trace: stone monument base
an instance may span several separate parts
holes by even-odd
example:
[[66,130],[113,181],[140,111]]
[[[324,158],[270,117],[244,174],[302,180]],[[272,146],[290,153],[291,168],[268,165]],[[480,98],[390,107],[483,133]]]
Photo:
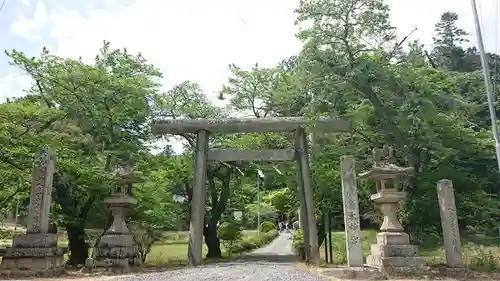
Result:
[[400,275],[400,274],[417,275],[424,269],[425,261],[419,257],[419,251],[418,246],[411,245],[409,241],[409,235],[402,232],[382,232],[377,234],[377,244],[371,244],[371,254],[367,257],[366,264],[369,266],[379,268],[382,272]]
[[17,276],[22,277],[34,276],[47,277],[58,276],[64,272],[64,250],[57,247],[57,234],[42,234],[32,233],[30,234],[21,235],[13,237],[13,247],[6,250],[5,254],[0,265],[0,276],[13,277]]
[[100,268],[104,267],[116,273],[126,273],[130,272],[130,266],[139,266],[139,258],[137,252],[137,248],[133,240],[132,234],[106,234],[101,240],[98,247],[95,250],[95,261],[87,260],[87,267]]

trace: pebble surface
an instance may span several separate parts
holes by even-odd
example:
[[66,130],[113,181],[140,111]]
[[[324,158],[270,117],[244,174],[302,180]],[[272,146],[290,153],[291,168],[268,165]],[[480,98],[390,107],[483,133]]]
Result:
[[[294,266],[295,259],[292,254],[292,241],[289,233],[283,233],[270,244],[262,248],[256,250],[252,253],[232,262],[205,265],[201,266],[167,271],[134,275],[114,276],[101,276],[72,279],[64,279],[70,281],[164,281],[254,281],[327,281],[327,279],[313,274],[307,270],[299,269]],[[61,279],[46,279],[46,281],[61,281]]]
[[[292,254],[291,246],[292,240],[287,237],[291,234],[281,234],[277,239],[267,246],[253,252],[251,261],[242,260],[228,263],[224,263],[213,265],[207,265],[170,271],[147,274],[143,274],[134,276],[121,277],[120,280],[127,281],[158,281],[162,280],[175,281],[251,281],[255,280],[262,281],[325,281],[326,279],[312,274],[308,271],[299,269],[295,267],[293,261],[287,262],[274,262],[268,257],[273,256],[281,257]],[[259,261],[259,255],[265,256],[267,261]]]
[[251,281],[255,280],[262,281],[324,281],[326,280],[307,271],[297,269],[291,264],[281,264],[248,262],[241,263],[231,263],[215,265],[210,265],[158,273],[145,274],[133,276],[122,277],[120,280],[125,281],[158,281],[162,280],[175,281]]

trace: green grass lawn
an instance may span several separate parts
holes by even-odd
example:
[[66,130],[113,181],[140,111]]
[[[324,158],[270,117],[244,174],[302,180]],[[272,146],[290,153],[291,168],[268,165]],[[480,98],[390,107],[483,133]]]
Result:
[[[495,237],[488,237],[480,235],[476,235],[473,237],[462,237],[463,253],[463,257],[466,265],[472,269],[481,270],[495,270],[500,269],[500,239]],[[420,245],[420,254],[426,261],[430,265],[446,264],[444,249],[443,246],[435,245]],[[333,260],[333,264],[347,264],[345,237],[345,232],[332,232]],[[376,244],[376,230],[362,230],[363,251],[365,257],[369,255],[370,249],[370,244]],[[321,258],[325,261],[324,242],[320,250]]]
[[[151,250],[147,257],[146,262],[148,264],[154,265],[163,264],[173,264],[171,265],[180,264],[185,264],[187,261],[187,257],[188,243],[177,243],[173,244],[164,244],[154,245]],[[206,244],[203,244],[203,256],[205,256],[208,250]]]
[[[187,263],[188,241],[189,235],[189,231],[173,231],[164,233],[164,239],[155,243],[152,247],[151,252],[147,255],[146,263],[150,265],[158,265],[162,264],[175,265],[182,265]],[[59,236],[58,245],[62,247],[66,247],[69,244],[64,234]],[[12,239],[0,239],[0,248],[10,247],[12,244]],[[243,231],[243,237],[249,237],[256,236],[258,232],[252,231]],[[206,245],[203,243],[203,256],[205,256],[208,250]],[[67,260],[67,255],[65,257]]]
[[[187,262],[188,240],[188,232],[173,232],[166,235],[167,240],[158,241],[152,248],[146,259],[147,264],[155,265],[168,263],[169,264],[184,264]],[[253,231],[243,231],[243,237],[247,238],[250,237],[257,236],[257,232]],[[205,256],[208,250],[206,244],[203,244],[203,256]],[[221,245],[223,252],[224,252],[225,248]],[[226,253],[223,253],[224,257]]]

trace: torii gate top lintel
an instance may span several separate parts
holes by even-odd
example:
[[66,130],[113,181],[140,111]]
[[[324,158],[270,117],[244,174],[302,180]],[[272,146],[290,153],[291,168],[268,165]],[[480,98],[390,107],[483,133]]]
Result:
[[331,132],[350,132],[352,125],[351,119],[346,117],[330,118],[322,118],[314,120],[301,117],[277,117],[273,118],[239,118],[217,119],[179,119],[155,120],[152,125],[152,129],[153,133],[159,135],[164,134],[195,133],[202,130],[212,133],[220,133],[224,134],[235,133],[253,133],[276,132],[292,132],[299,128],[303,128],[308,125],[312,125],[312,130],[316,131]]

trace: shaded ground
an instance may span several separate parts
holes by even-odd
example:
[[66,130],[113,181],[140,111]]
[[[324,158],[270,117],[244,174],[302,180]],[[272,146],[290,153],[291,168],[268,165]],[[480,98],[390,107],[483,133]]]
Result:
[[294,263],[296,259],[293,253],[292,246],[291,234],[287,233],[284,233],[279,236],[271,243],[261,248],[256,250],[249,254],[245,254],[235,259],[237,262],[241,262],[245,261],[250,262],[260,262],[283,263]]
[[209,265],[193,268],[187,268],[165,272],[140,275],[136,276],[122,277],[118,280],[129,281],[155,281],[159,280],[180,281],[247,281],[251,280],[268,281],[323,281],[327,279],[316,275],[307,270],[300,269],[296,268],[294,263],[295,259],[291,248],[292,240],[288,237],[292,234],[281,234],[278,238],[268,245],[262,248],[256,250],[250,254],[240,256],[233,261],[214,265]]
[[289,238],[291,234],[282,234],[270,244],[251,253],[237,257],[232,261],[213,264],[190,268],[185,267],[162,272],[147,273],[123,276],[92,276],[71,278],[66,277],[55,279],[47,279],[47,281],[51,280],[96,281],[120,280],[127,281],[154,281],[158,280],[181,281],[222,281],[226,280],[243,281],[253,280],[266,281],[323,281],[327,279],[316,275],[307,270],[299,269],[295,268],[295,258],[292,251],[292,240]]
[[288,264],[267,262],[263,263],[247,262],[232,262],[217,265],[205,266],[165,272],[139,275],[136,276],[122,277],[118,280],[129,281],[157,281],[161,280],[178,281],[243,281],[257,280],[262,281],[322,281],[327,280],[304,270],[296,269],[293,264]]

